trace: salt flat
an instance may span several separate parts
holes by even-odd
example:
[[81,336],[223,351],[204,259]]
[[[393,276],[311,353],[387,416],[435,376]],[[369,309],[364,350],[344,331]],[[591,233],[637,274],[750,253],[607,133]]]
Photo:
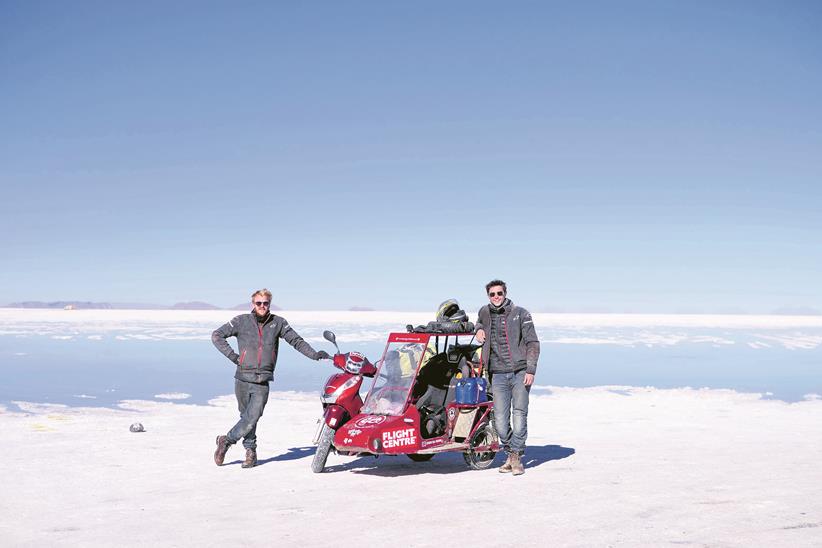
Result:
[[[774,345],[790,348],[812,349],[822,345],[822,316],[734,315],[620,314],[576,314],[538,313],[532,316],[542,343],[631,346],[671,346],[684,343],[713,344],[745,344],[753,348],[765,348]],[[240,313],[229,310],[189,311],[183,310],[69,310],[0,308],[0,336],[23,337],[46,336],[59,340],[83,339],[96,340],[109,337],[125,340],[208,340],[216,327]],[[433,313],[388,311],[278,311],[309,341],[320,343],[322,330],[330,328],[340,329],[338,336],[346,342],[383,342],[388,331],[404,331],[407,324],[418,325],[434,320]]]
[[[822,316],[758,315],[645,314],[567,313],[533,313],[535,324],[550,326],[578,325],[583,326],[628,326],[632,327],[651,326],[712,327],[744,328],[759,327],[822,327]],[[210,325],[228,320],[243,311],[222,310],[71,310],[0,308],[0,328],[5,330],[21,324],[47,325],[53,323],[71,325],[87,325],[116,327],[131,323],[183,324],[204,322]],[[433,312],[369,311],[315,311],[293,310],[273,312],[297,323],[344,323],[375,324],[404,322],[411,323],[426,323],[433,319]]]
[[[0,411],[0,430],[6,443],[0,455],[0,546],[258,546],[281,545],[438,546],[445,544],[584,546],[820,546],[822,542],[822,400],[812,399],[790,404],[726,390],[659,389],[622,387],[550,388],[550,393],[532,396],[526,475],[516,478],[495,470],[469,471],[458,454],[439,455],[427,463],[414,463],[404,457],[330,457],[326,473],[312,474],[310,438],[321,406],[314,395],[274,392],[258,429],[260,466],[250,470],[240,469],[241,449],[232,447],[224,467],[213,465],[214,437],[232,425],[237,415],[232,395],[200,406],[169,402],[126,401],[118,409],[84,408],[18,403],[19,409]],[[137,420],[146,426],[145,433],[129,433],[129,425]]]

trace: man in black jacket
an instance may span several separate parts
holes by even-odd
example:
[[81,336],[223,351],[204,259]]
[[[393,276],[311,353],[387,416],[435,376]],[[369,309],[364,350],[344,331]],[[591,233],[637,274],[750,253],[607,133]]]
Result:
[[[219,466],[223,464],[228,448],[242,438],[246,453],[243,469],[256,466],[256,427],[265,407],[269,394],[269,384],[276,366],[280,337],[304,355],[313,360],[326,359],[330,357],[326,351],[316,351],[292,329],[284,318],[271,314],[270,309],[272,294],[266,289],[260,289],[252,295],[252,313],[237,316],[212,333],[212,341],[219,351],[236,365],[235,378],[235,393],[241,415],[240,419],[228,433],[217,437],[217,448],[214,454],[215,463]],[[236,353],[226,339],[233,336],[237,338],[239,348]]]
[[527,418],[530,389],[534,380],[540,349],[531,314],[523,308],[514,305],[507,297],[507,285],[501,280],[495,279],[485,285],[490,304],[480,309],[475,331],[477,340],[483,344],[482,357],[486,363],[491,376],[491,385],[494,402],[495,425],[502,446],[508,455],[505,463],[499,468],[499,472],[512,472],[514,476],[524,474],[521,458],[524,453],[527,436]]

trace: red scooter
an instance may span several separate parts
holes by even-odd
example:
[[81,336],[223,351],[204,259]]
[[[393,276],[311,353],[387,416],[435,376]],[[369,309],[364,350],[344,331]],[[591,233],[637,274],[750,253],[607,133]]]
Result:
[[333,357],[333,365],[343,371],[330,376],[327,380],[321,394],[321,399],[323,406],[323,416],[318,421],[318,427],[313,442],[317,447],[311,466],[313,472],[318,473],[323,471],[328,455],[332,448],[333,441],[336,431],[354,416],[358,415],[363,404],[359,391],[364,377],[373,377],[378,369],[363,355],[358,352],[341,353],[336,341],[334,333],[330,331],[324,331],[323,336],[336,347],[337,352]]

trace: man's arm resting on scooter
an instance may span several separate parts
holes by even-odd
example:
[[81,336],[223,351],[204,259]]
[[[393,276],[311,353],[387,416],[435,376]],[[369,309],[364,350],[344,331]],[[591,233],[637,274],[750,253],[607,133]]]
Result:
[[287,321],[283,319],[283,323],[280,334],[283,339],[298,351],[307,357],[313,360],[317,360],[328,357],[327,353],[319,353],[308,343],[289,325]]

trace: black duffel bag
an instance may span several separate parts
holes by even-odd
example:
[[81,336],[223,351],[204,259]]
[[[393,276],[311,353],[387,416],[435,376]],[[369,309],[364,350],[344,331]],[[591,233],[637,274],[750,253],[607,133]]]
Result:
[[447,334],[462,333],[473,333],[474,329],[474,324],[468,321],[452,322],[442,322],[432,321],[425,325],[420,325],[415,327],[409,324],[407,327],[407,332],[424,333]]

